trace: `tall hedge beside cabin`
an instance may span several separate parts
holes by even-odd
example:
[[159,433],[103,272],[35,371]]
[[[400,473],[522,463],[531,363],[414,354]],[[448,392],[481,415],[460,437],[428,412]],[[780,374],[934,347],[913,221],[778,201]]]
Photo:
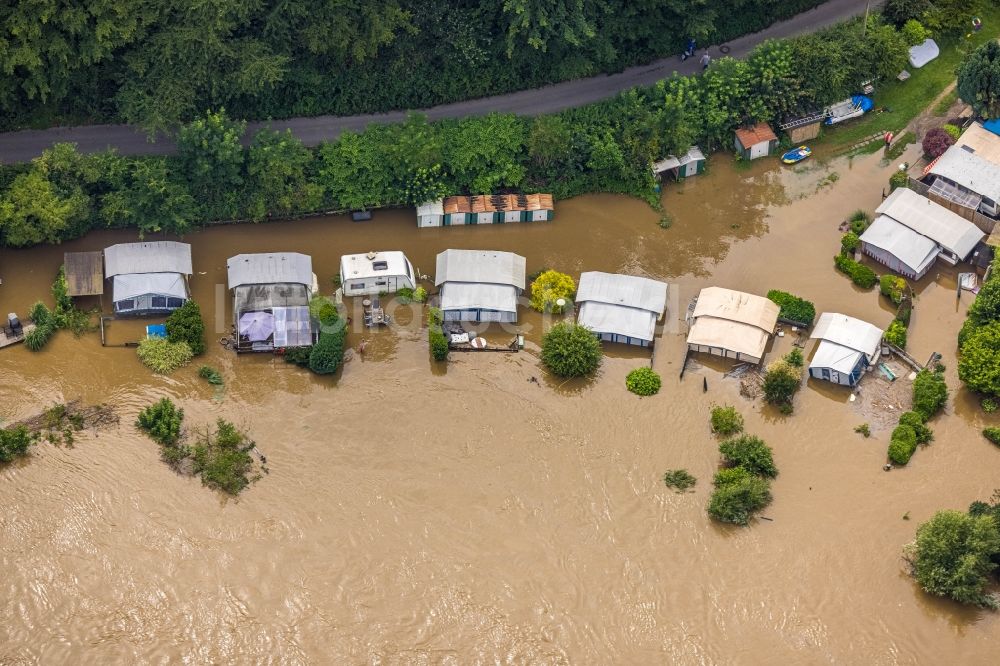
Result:
[[183,342],[187,344],[194,356],[202,355],[206,350],[205,339],[205,325],[201,315],[200,308],[194,300],[187,300],[181,307],[173,311],[166,319],[167,338],[170,342],[177,343]]
[[779,306],[779,317],[788,320],[800,323],[807,328],[812,326],[815,316],[815,307],[811,302],[783,291],[775,290],[769,290],[767,293],[767,298]]
[[574,377],[592,374],[600,366],[602,355],[600,343],[592,331],[583,326],[567,322],[560,322],[552,327],[543,337],[541,355],[542,362],[549,371],[560,377]]
[[834,257],[835,267],[840,271],[846,274],[855,284],[864,289],[870,289],[877,283],[877,277],[873,270],[849,257],[845,255],[841,254]]

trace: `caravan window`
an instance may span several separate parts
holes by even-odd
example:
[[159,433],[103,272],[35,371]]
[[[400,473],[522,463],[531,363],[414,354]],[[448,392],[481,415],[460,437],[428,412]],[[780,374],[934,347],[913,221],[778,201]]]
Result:
[[350,285],[350,289],[353,290],[360,290],[365,288],[365,283],[361,282],[362,283],[351,283]]
[[151,299],[151,308],[167,308],[167,298],[164,296],[153,296]]
[[183,304],[183,299],[174,297],[167,298],[167,307],[172,308],[180,308]]
[[373,261],[372,266],[373,270],[378,271],[388,270],[388,263],[385,261]]
[[125,311],[134,309],[135,305],[134,299],[125,299],[127,300],[122,300],[116,303],[116,306],[119,311]]
[[411,271],[409,261],[404,261],[405,268],[407,277],[411,278],[412,279]]

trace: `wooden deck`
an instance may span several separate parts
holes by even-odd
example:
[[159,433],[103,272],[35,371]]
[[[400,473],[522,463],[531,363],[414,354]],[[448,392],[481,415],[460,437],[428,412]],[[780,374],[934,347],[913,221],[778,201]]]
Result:
[[69,296],[87,296],[102,295],[104,287],[103,270],[103,257],[101,251],[95,252],[68,252],[64,254],[64,264]]
[[2,348],[22,342],[23,342],[25,336],[35,328],[35,324],[31,323],[23,324],[23,329],[21,335],[14,335],[9,327],[0,327],[0,348]]

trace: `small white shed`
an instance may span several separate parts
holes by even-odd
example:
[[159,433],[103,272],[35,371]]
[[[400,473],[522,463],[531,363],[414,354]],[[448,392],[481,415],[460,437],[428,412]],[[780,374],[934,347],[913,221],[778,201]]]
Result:
[[854,387],[860,380],[865,369],[877,363],[880,355],[880,347],[883,331],[870,323],[840,313],[822,313],[809,338],[820,340],[808,369],[809,376],[841,385]]
[[424,203],[417,207],[417,217],[418,227],[439,227],[443,225],[444,211],[443,198],[437,200]]
[[577,291],[576,302],[579,306],[577,318],[578,323],[590,329],[603,341],[615,342],[647,347],[654,342],[656,321],[665,313],[668,287],[666,283],[642,277],[592,271],[581,274]]
[[394,293],[403,288],[415,289],[416,279],[414,267],[402,251],[375,251],[364,254],[342,255],[340,265],[340,278],[344,296],[378,295],[384,293]]

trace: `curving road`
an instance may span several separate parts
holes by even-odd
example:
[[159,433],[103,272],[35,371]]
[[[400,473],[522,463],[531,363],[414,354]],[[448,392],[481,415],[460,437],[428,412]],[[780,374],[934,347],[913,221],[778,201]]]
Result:
[[[645,65],[630,68],[618,73],[568,81],[543,87],[496,96],[446,104],[422,110],[430,119],[451,118],[499,112],[534,115],[554,112],[607,98],[632,87],[652,84],[675,73],[692,74],[699,70],[698,56],[682,62],[674,55]],[[126,155],[147,155],[170,154],[176,150],[173,140],[163,134],[150,141],[145,132],[134,126],[118,124],[55,128],[0,133],[0,163],[8,164],[29,161],[55,142],[75,142],[80,151],[87,153],[113,148]],[[866,12],[866,0],[828,0],[824,4],[756,33],[743,36],[728,43],[733,57],[743,57],[756,45],[767,39],[789,37],[819,29]],[[406,111],[347,116],[322,116],[248,123],[247,141],[257,129],[267,126],[280,130],[288,128],[309,147],[335,138],[343,131],[360,131],[370,123],[385,123],[404,120]],[[716,46],[707,50],[714,59],[722,55]],[[881,4],[882,0],[871,0],[872,7]]]

